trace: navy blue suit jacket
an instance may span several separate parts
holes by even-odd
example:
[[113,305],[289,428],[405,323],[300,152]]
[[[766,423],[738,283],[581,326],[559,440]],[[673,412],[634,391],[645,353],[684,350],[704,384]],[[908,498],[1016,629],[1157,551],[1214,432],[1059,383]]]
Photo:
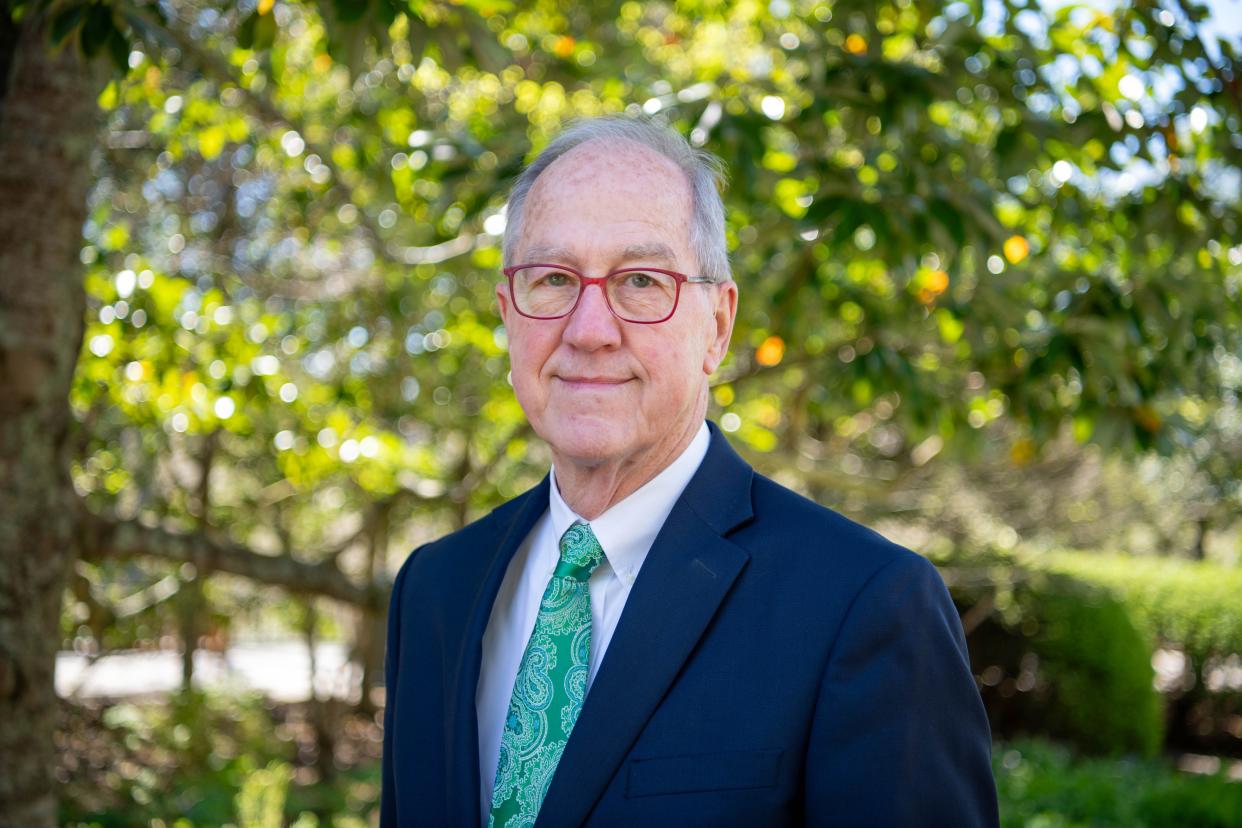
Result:
[[[660,531],[642,567],[546,795],[536,827],[601,826],[994,826],[998,823],[988,724],[971,671],[959,619],[938,572],[925,559],[753,472],[713,425],[709,452]],[[481,664],[481,640],[506,566],[549,502],[547,477],[541,484],[459,531],[416,550],[400,569],[393,588],[389,618],[381,826],[478,826],[480,821],[476,688]]]

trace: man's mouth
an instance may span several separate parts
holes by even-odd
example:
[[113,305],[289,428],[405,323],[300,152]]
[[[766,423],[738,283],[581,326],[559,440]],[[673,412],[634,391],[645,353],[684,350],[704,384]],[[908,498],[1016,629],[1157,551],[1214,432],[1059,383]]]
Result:
[[618,386],[630,381],[630,377],[585,376],[557,375],[557,379],[567,384],[586,387],[599,387]]

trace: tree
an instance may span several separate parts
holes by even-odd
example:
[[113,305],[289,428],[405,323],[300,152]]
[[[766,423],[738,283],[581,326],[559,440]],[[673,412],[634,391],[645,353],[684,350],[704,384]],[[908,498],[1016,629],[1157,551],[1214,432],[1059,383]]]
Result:
[[55,799],[49,794],[56,704],[51,688],[63,587],[75,554],[77,502],[69,478],[72,426],[68,397],[81,340],[86,302],[78,257],[89,177],[88,160],[98,115],[94,101],[106,76],[82,66],[72,54],[50,55],[30,26],[15,26],[6,15],[0,16],[0,42],[15,47],[6,55],[6,80],[0,100],[0,318],[0,511],[0,714],[6,723],[0,734],[0,819],[7,825],[52,825],[56,823]]
[[[0,517],[0,718],[32,724],[1,751],[0,812],[31,814],[18,824],[50,824],[51,655],[59,636],[54,613],[67,580],[86,614],[105,613],[119,582],[137,589],[170,576],[167,564],[123,565],[131,557],[193,564],[177,582],[219,570],[364,607],[359,638],[374,659],[373,615],[382,607],[389,551],[453,527],[534,481],[546,463],[505,383],[504,333],[491,307],[505,184],[568,116],[640,109],[667,119],[731,163],[728,228],[743,299],[733,356],[717,377],[712,412],[763,468],[830,501],[870,472],[873,497],[916,475],[938,456],[1006,450],[1013,464],[1029,463],[1063,429],[1122,453],[1193,443],[1209,411],[1234,405],[1218,373],[1239,345],[1237,214],[1241,111],[1234,44],[1203,42],[1198,6],[1139,3],[1112,13],[1007,3],[986,14],[981,3],[617,4],[604,10],[478,0],[460,4],[382,0],[157,6],[117,1],[19,4],[3,37],[16,45],[1,114],[5,152],[27,152],[0,172],[0,306],[0,372],[20,393],[0,404],[0,430],[7,487]],[[22,71],[74,85],[73,106],[43,107],[39,122],[18,121]],[[96,99],[107,122],[93,169],[87,161]],[[62,42],[58,59],[44,50],[39,30]],[[117,72],[101,94],[105,56]]]
[[[179,536],[133,522],[112,521],[84,510],[72,484],[70,464],[84,439],[70,415],[69,394],[84,329],[85,293],[81,270],[80,240],[91,176],[89,162],[102,114],[96,102],[109,76],[99,61],[85,61],[105,49],[118,69],[125,69],[132,45],[177,43],[178,32],[167,29],[156,13],[128,3],[6,3],[0,22],[5,84],[0,92],[0,244],[0,385],[6,389],[0,408],[0,468],[3,472],[0,512],[0,716],[7,722],[0,740],[0,824],[29,826],[56,824],[56,808],[51,777],[55,712],[52,672],[58,642],[62,593],[75,558],[93,551],[150,554],[241,574],[302,591],[326,594],[373,609],[383,602],[383,588],[354,583],[330,563],[310,564],[264,555],[204,536]],[[333,48],[339,54],[356,56],[360,38],[382,21],[391,24],[398,7],[383,3],[333,6],[349,39]],[[260,41],[272,35],[269,1],[239,29]],[[440,17],[456,24],[463,14],[447,12]]]

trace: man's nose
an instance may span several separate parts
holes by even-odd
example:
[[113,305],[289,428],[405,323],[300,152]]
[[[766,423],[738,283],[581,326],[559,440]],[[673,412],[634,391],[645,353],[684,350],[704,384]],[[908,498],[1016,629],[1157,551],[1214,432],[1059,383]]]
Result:
[[621,340],[620,320],[609,309],[602,285],[594,284],[585,288],[575,309],[569,318],[563,333],[563,339],[570,344],[584,350],[592,350],[619,345]]

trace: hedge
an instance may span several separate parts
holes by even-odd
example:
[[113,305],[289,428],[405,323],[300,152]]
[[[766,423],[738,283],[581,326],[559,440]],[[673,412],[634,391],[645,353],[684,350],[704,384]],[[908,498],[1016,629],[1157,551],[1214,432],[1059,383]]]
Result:
[[1209,563],[1170,559],[1148,559],[1073,551],[1058,551],[1039,554],[990,553],[983,555],[943,557],[938,561],[968,625],[972,660],[995,730],[1005,735],[1032,734],[1060,738],[1092,753],[1134,753],[1150,756],[1160,748],[1165,736],[1163,701],[1154,689],[1151,656],[1158,645],[1184,650],[1200,668],[1207,659],[1242,652],[1242,571]]
[[1107,588],[1125,604],[1136,624],[1155,642],[1182,650],[1200,664],[1207,659],[1242,652],[1242,569],[1224,567],[1216,563],[1166,558],[1139,558],[1120,555],[1062,551],[1047,554],[1035,559],[1037,565]]

